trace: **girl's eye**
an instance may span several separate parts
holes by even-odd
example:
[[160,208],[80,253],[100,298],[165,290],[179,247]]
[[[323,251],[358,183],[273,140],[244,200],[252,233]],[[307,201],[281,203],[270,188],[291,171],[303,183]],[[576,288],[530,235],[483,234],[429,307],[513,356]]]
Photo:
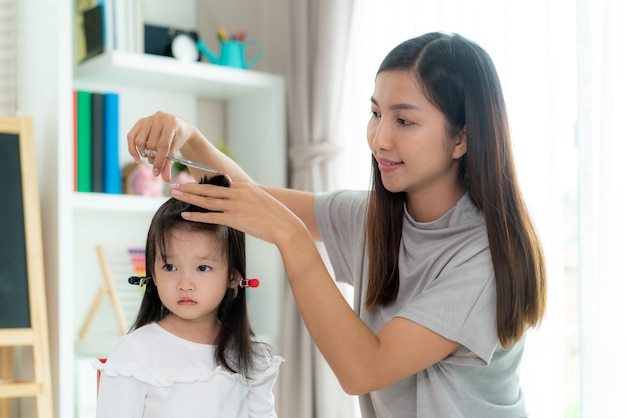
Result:
[[203,272],[210,271],[212,268],[210,266],[206,265],[200,265],[198,268],[199,271]]
[[175,271],[178,269],[172,264],[165,264],[163,267],[164,270],[169,271]]
[[398,119],[398,123],[402,125],[407,126],[412,125],[413,123],[403,119],[399,118]]
[[377,118],[381,117],[380,116],[380,113],[377,111],[373,109],[372,108],[371,113],[372,117]]

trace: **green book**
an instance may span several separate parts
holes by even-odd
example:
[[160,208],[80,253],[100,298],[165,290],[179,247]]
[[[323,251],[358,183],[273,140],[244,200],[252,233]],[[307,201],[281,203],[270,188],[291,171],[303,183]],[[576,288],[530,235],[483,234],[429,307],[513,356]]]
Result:
[[92,104],[91,92],[80,90],[77,93],[77,191],[82,192],[91,192],[92,190]]

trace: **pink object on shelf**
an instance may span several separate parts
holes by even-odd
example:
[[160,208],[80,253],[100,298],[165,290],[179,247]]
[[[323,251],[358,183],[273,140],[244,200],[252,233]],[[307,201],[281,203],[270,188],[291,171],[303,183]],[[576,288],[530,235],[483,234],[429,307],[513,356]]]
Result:
[[126,185],[125,192],[129,194],[160,197],[164,195],[164,183],[162,179],[153,175],[150,167],[143,162],[139,163],[130,163],[136,166],[130,171],[124,180]]

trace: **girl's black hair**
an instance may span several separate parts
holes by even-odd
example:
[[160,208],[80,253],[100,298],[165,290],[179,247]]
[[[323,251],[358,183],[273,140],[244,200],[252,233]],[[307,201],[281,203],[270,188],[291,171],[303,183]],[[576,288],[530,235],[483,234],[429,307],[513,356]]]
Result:
[[[465,129],[467,149],[459,164],[458,179],[475,205],[484,213],[497,288],[497,329],[501,343],[506,347],[520,339],[528,327],[538,325],[545,311],[546,299],[546,275],[543,251],[520,191],[515,170],[506,107],[499,79],[493,62],[484,49],[460,35],[432,32],[403,42],[392,50],[381,63],[378,72],[401,71],[411,72],[431,103],[443,113],[446,119],[448,136],[452,138]],[[405,199],[405,193],[391,193],[384,188],[376,160],[372,157],[372,189],[368,203],[367,225],[369,264],[369,277],[366,304],[368,308],[388,305],[396,299],[399,287],[398,254],[401,236]]]
[[[164,260],[166,260],[168,238],[174,229],[183,229],[202,232],[213,235],[226,256],[229,279],[246,278],[246,266],[245,233],[226,226],[188,221],[181,217],[181,212],[210,212],[206,209],[171,198],[164,203],[153,216],[146,239],[146,277],[153,277],[157,253]],[[253,333],[248,319],[245,288],[228,289],[218,308],[218,319],[222,325],[215,345],[215,363],[234,373],[239,373],[247,376],[254,364]],[[146,284],[144,296],[135,323],[131,326],[131,331],[161,319],[169,313],[160,300],[156,285],[149,279]],[[210,178],[204,177],[200,183],[230,187],[230,182],[227,176],[217,175]]]

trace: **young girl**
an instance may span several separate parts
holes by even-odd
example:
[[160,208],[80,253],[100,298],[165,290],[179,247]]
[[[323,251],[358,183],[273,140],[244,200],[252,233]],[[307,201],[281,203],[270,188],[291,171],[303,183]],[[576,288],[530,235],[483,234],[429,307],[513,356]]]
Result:
[[[129,151],[137,161],[144,147],[161,150],[152,161],[154,172],[169,181],[167,155],[178,151],[222,171],[235,180],[229,189],[191,183],[170,185],[173,197],[215,212],[185,214],[185,219],[228,225],[275,244],[281,253],[292,292],[312,338],[347,392],[359,395],[362,417],[481,417],[522,417],[527,415],[519,374],[526,330],[540,323],[546,304],[546,278],[542,249],[522,198],[515,170],[504,98],[493,62],[480,46],[457,34],[429,33],[401,43],[386,56],[376,76],[366,137],[372,154],[372,187],[370,191],[335,191],[316,195],[300,191],[257,186],[242,169],[212,146],[195,127],[180,118],[160,112],[138,121],[128,134]],[[317,251],[313,239],[323,239],[337,280],[354,285],[354,312],[342,297]]]
[[[181,213],[207,210],[171,198],[161,206],[152,219],[146,242],[146,282],[145,293],[136,321],[129,334],[121,338],[110,353],[105,364],[95,363],[101,371],[97,408],[97,418],[220,417],[244,418],[253,417],[275,417],[272,389],[276,380],[282,358],[270,355],[263,344],[255,340],[248,321],[246,303],[245,238],[242,232],[220,225],[190,222],[183,219]],[[227,187],[229,183],[225,176],[218,175],[203,182]]]

